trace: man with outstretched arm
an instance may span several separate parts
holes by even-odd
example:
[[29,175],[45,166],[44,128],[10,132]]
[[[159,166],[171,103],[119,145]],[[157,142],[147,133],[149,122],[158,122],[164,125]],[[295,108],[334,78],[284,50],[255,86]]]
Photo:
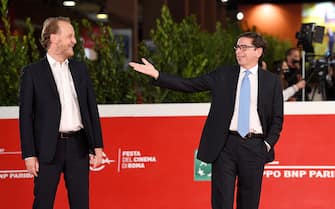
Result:
[[235,189],[237,184],[236,199],[237,209],[258,209],[261,191],[262,180],[265,163],[274,160],[274,147],[278,140],[282,128],[283,118],[283,99],[281,83],[276,75],[261,69],[261,62],[266,46],[266,42],[259,34],[252,32],[247,32],[240,35],[234,48],[238,65],[221,67],[207,74],[194,78],[183,78],[160,72],[150,63],[146,59],[142,59],[143,64],[132,62],[128,63],[134,70],[154,78],[153,84],[162,87],[180,91],[189,92],[210,91],[212,97],[210,110],[202,134],[197,156],[201,160],[208,163],[212,163],[212,209],[233,209]]

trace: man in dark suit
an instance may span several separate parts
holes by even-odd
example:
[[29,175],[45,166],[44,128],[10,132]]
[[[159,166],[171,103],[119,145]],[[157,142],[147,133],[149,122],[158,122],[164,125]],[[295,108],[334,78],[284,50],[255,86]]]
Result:
[[166,74],[158,71],[147,60],[142,59],[144,65],[130,61],[129,65],[139,72],[149,75],[155,79],[153,83],[158,86],[180,91],[190,92],[211,91],[212,98],[210,110],[203,130],[197,156],[201,160],[208,163],[212,163],[212,209],[232,209],[234,204],[235,184],[237,180],[237,209],[258,209],[264,165],[274,159],[274,147],[277,142],[282,128],[283,118],[283,100],[281,84],[277,76],[260,68],[261,61],[266,45],[265,41],[258,33],[248,32],[240,35],[234,48],[239,66],[228,66],[217,69],[205,75],[196,78],[186,79]]
[[58,17],[45,19],[41,36],[41,43],[47,51],[47,56],[35,63],[26,66],[23,71],[20,88],[20,109],[19,113],[22,156],[25,162],[28,172],[34,175],[34,209],[52,209],[61,173],[63,173],[71,209],[89,209],[89,164],[95,167],[102,163],[103,151],[103,144],[98,111],[92,85],[85,64],[69,59],[73,54],[73,48],[76,43],[74,30],[68,18]]

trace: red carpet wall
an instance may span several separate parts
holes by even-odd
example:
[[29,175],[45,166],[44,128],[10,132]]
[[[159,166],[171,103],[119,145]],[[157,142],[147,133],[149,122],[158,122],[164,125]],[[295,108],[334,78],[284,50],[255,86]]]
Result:
[[[195,160],[195,155],[203,125],[209,108],[209,104],[166,104],[164,105],[117,105],[99,106],[104,137],[106,157],[102,166],[95,170],[91,170],[91,209],[210,209],[210,184],[211,166]],[[313,209],[334,208],[335,202],[334,196],[335,190],[335,139],[333,130],[335,129],[335,102],[314,102],[298,103],[285,103],[285,119],[283,132],[276,147],[276,161],[266,166],[264,174],[263,190],[260,209]],[[20,153],[17,107],[0,107],[0,209],[20,209],[31,208],[33,188],[33,179],[26,171]],[[55,209],[68,209],[65,189],[63,180],[59,187],[56,199]]]

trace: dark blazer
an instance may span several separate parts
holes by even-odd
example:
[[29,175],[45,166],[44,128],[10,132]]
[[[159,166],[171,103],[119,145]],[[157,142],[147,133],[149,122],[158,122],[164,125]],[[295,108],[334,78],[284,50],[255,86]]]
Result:
[[[202,134],[197,156],[201,160],[208,163],[215,161],[223,147],[227,139],[230,125],[234,110],[235,100],[240,67],[238,66],[230,66],[217,69],[205,75],[195,78],[186,79],[175,76],[168,75],[160,71],[159,78],[153,82],[154,85],[180,91],[189,92],[196,92],[209,90],[211,93],[211,104],[210,109]],[[283,121],[283,100],[281,83],[278,77],[272,73],[258,68],[258,112],[265,137],[265,139],[273,148],[279,137]],[[268,162],[273,161],[274,157],[274,149],[271,149],[267,157]]]
[[[56,150],[56,146],[58,138],[61,113],[61,106],[56,84],[49,64],[46,57],[37,62],[29,65],[24,68],[22,72],[20,91],[20,108],[19,112],[20,126],[20,133],[22,154],[22,158],[37,156],[41,162],[50,162],[53,158]],[[99,148],[103,147],[102,137],[99,116],[93,88],[89,76],[88,71],[84,63],[71,60],[69,60],[69,66],[73,80],[78,99],[82,121],[89,149]]]

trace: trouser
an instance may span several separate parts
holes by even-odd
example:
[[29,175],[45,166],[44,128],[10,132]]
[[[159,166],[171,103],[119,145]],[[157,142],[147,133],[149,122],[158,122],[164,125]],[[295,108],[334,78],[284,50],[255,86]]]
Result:
[[239,136],[233,135],[230,134],[222,151],[216,161],[212,163],[212,209],[233,209],[235,189],[235,185],[237,185],[236,198],[236,209],[258,209],[260,197],[262,180],[267,151],[266,146],[262,138],[253,138],[245,140]]
[[34,177],[34,198],[33,209],[53,209],[55,197],[61,174],[62,172],[64,175],[65,185],[67,190],[69,203],[71,209],[89,209],[89,165],[88,150],[85,138],[81,135],[77,136],[58,140],[55,156],[53,161],[49,163],[40,163],[38,177]]

